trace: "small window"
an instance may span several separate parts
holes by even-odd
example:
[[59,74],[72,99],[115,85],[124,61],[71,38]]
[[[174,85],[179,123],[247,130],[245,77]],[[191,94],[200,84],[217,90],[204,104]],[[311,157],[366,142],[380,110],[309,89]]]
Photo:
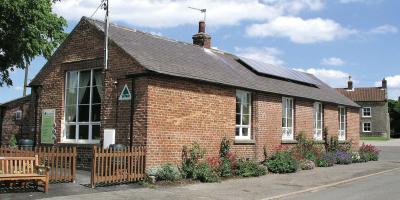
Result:
[[318,102],[315,102],[314,105],[314,116],[313,114],[314,122],[314,140],[322,140],[323,138],[322,134],[323,130],[323,110],[322,103]]
[[344,141],[346,138],[346,122],[347,118],[346,113],[346,108],[341,106],[339,108],[338,114],[339,130],[338,139],[342,141]]
[[363,122],[363,132],[371,132],[371,122]]
[[19,110],[15,112],[15,120],[21,120],[22,118],[22,112],[23,111]]
[[236,129],[235,138],[238,139],[251,139],[251,94],[252,93],[244,91],[238,90],[236,92]]
[[371,107],[363,107],[362,110],[362,116],[365,117],[371,117]]
[[294,139],[293,128],[293,120],[294,113],[293,102],[293,98],[282,97],[282,140],[292,140]]

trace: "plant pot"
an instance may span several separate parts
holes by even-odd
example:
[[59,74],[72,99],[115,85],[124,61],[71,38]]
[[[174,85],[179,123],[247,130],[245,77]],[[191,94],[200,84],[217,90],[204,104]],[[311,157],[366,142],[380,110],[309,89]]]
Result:
[[30,139],[20,139],[18,143],[20,145],[18,146],[26,147],[30,147],[34,145],[34,141]]
[[123,150],[127,147],[125,145],[121,144],[111,144],[110,147],[110,149],[115,149],[113,150],[119,151]]

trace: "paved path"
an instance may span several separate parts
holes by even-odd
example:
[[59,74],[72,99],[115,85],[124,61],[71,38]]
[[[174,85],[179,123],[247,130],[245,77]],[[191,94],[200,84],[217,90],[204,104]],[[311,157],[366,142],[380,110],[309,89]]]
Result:
[[[94,199],[98,200],[105,199],[193,199],[264,199],[275,196],[304,190],[350,179],[400,167],[400,147],[390,146],[382,146],[382,156],[380,161],[348,165],[339,165],[329,168],[318,168],[308,171],[301,171],[297,173],[280,175],[274,174],[269,174],[265,176],[256,178],[231,179],[221,182],[223,183],[196,184],[168,187],[157,187],[156,189],[144,188],[134,184],[110,187],[100,187],[92,189],[75,184],[52,184],[48,195],[36,192],[30,193],[8,194],[0,194],[0,200],[21,200],[47,198],[53,200]],[[342,186],[354,187],[355,191],[369,191],[374,183],[369,181],[379,177],[380,182],[374,186],[379,189],[395,181],[400,182],[393,176],[400,177],[400,172],[395,171],[362,180],[358,180],[357,183],[364,183],[359,185],[355,182],[340,185],[322,190],[332,195],[336,192],[343,194],[344,200],[346,194],[349,194],[351,189],[341,189]],[[307,196],[307,193],[292,196],[289,198],[301,199],[303,194],[305,198],[316,199],[321,196]],[[389,187],[388,194],[393,195]],[[317,192],[316,195],[322,195]]]

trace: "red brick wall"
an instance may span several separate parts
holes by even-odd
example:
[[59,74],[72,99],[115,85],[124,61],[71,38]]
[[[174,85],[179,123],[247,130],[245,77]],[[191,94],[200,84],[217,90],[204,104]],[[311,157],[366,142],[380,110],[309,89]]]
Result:
[[[15,135],[17,140],[22,139],[29,139],[33,138],[33,121],[32,119],[34,115],[33,110],[31,106],[31,95],[27,96],[27,97],[15,100],[8,103],[2,105],[0,113],[1,114],[0,118],[1,134],[1,141],[0,145],[8,146],[12,135]],[[15,112],[19,110],[22,111],[22,120],[15,120]]]

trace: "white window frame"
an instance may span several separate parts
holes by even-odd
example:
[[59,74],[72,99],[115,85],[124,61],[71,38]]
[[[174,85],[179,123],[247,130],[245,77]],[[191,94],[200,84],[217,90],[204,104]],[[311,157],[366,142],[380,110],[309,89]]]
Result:
[[[346,139],[347,117],[347,111],[346,107],[342,106],[339,106],[338,111],[338,121],[339,123],[338,140],[343,141],[347,140]],[[342,117],[343,115],[343,120],[345,121],[342,121]],[[343,110],[343,114],[342,112]],[[343,126],[343,130],[342,128]]]
[[15,120],[22,120],[22,111],[21,110],[17,110],[16,112],[15,110]]
[[[370,122],[362,122],[362,128],[363,132],[370,133],[368,132],[372,132],[372,123]],[[365,124],[368,123],[369,125],[370,130],[368,131],[365,130]]]
[[[243,104],[240,105],[240,124],[236,124],[236,122],[235,122],[236,126],[236,130],[237,128],[239,130],[239,134],[238,137],[235,133],[235,139],[240,140],[251,140],[251,115],[252,109],[251,111],[252,103],[251,96],[251,92],[240,90],[236,90],[236,94],[234,95],[243,97],[247,95],[248,95],[249,117],[249,124],[247,125],[243,125],[243,119],[242,121],[243,115]],[[242,132],[243,128],[247,128],[248,130],[248,134],[247,136],[243,136]],[[235,114],[235,119],[236,121],[236,112]],[[236,108],[237,103],[237,101],[235,106]]]
[[[92,129],[93,125],[99,125],[101,128],[101,122],[92,122],[92,107],[93,79],[94,71],[102,68],[93,68],[91,69],[85,69],[79,70],[67,71],[65,75],[64,106],[63,105],[64,111],[64,127],[62,141],[64,143],[90,144],[96,144],[100,143],[100,140],[96,140],[92,139]],[[80,78],[80,76],[82,71],[90,71],[90,89],[89,112],[89,122],[78,122],[79,114],[79,103],[78,105],[79,97],[80,84],[79,86]],[[72,73],[70,72],[78,72],[77,84],[76,111],[76,121],[74,122],[67,122],[66,117],[67,104],[66,104],[68,88],[67,82],[68,80],[68,73]],[[89,126],[88,131],[88,139],[79,139],[79,125],[87,125]],[[76,139],[68,139],[66,138],[67,132],[66,134],[68,124],[69,125],[75,125],[75,131],[76,131],[75,135]]]
[[[293,98],[285,97],[283,97],[282,100],[282,123],[284,119],[285,119],[286,128],[282,125],[282,140],[294,140],[294,103]],[[288,112],[290,108],[289,107],[291,106],[291,125],[289,128],[288,123],[289,120],[288,116]]]
[[[321,102],[315,102],[314,105],[313,117],[314,123],[313,122],[314,128],[314,140],[323,140],[323,106]],[[321,117],[319,121],[317,116]],[[320,123],[320,128],[318,128],[318,124]]]
[[[362,110],[362,117],[368,118],[372,117],[372,108],[370,107],[363,107]],[[363,113],[365,113],[364,109],[369,109],[369,111],[370,115],[366,115]]]

